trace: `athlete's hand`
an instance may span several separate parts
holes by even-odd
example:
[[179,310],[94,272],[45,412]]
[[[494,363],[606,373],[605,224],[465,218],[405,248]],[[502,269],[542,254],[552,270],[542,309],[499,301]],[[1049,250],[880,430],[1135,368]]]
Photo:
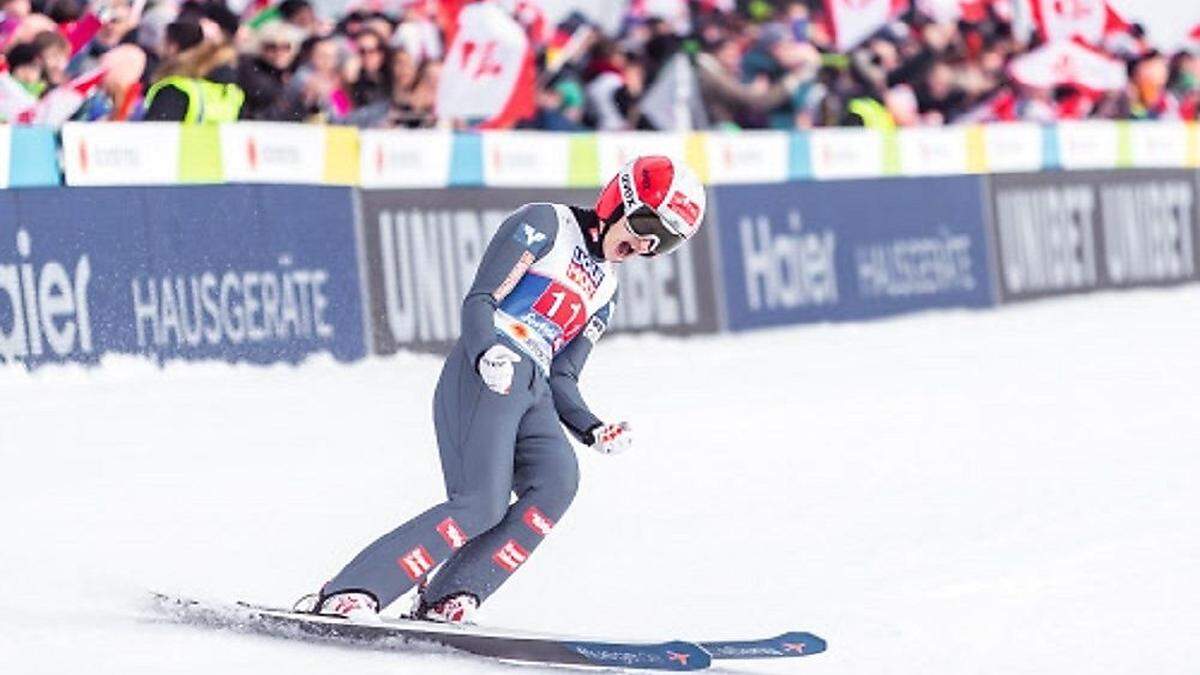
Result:
[[521,361],[521,357],[512,350],[500,344],[495,344],[482,354],[479,360],[478,371],[485,385],[494,392],[505,396],[510,392],[514,373],[513,364]]
[[622,422],[615,424],[604,424],[594,429],[592,433],[593,437],[591,448],[603,454],[618,454],[628,449],[631,445],[633,440],[631,427],[628,422]]

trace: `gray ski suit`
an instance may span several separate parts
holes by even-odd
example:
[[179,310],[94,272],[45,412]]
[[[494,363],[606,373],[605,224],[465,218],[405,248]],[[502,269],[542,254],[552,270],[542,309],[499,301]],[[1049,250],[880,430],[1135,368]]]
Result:
[[[506,218],[489,244],[462,309],[462,333],[443,366],[434,397],[434,421],[447,498],[369,545],[322,589],[322,596],[353,590],[369,593],[385,608],[441,565],[422,595],[431,602],[456,592],[469,592],[483,602],[520,567],[564,513],[574,498],[579,478],[577,461],[561,427],[565,425],[582,442],[591,443],[591,431],[602,424],[581,398],[577,380],[592,347],[606,329],[615,303],[616,273],[600,256],[598,241],[599,223],[592,211],[543,202],[522,207]],[[498,394],[485,386],[476,368],[481,355],[494,344],[503,344],[520,354],[509,394]]]

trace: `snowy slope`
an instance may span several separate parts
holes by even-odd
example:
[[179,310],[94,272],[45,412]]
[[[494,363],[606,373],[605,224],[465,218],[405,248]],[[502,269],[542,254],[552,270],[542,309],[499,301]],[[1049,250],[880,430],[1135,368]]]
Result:
[[[630,418],[638,435],[633,451],[615,458],[580,452],[584,480],[576,504],[547,543],[485,608],[484,621],[544,630],[656,637],[730,637],[789,629],[813,630],[830,640],[829,653],[789,664],[735,663],[735,672],[883,673],[1194,673],[1195,628],[1200,625],[1200,500],[1195,487],[1200,468],[1200,287],[1048,301],[989,313],[934,313],[868,324],[807,327],[704,339],[616,338],[602,344],[585,374],[584,389],[600,414]],[[0,428],[0,671],[7,673],[352,673],[517,672],[514,668],[440,654],[396,655],[318,647],[153,623],[140,603],[146,588],[285,604],[313,589],[369,540],[442,496],[430,418],[430,397],[440,363],[431,357],[402,356],[346,367],[326,361],[276,368],[176,365],[161,371],[141,361],[113,359],[99,369],[0,370],[4,420]]]

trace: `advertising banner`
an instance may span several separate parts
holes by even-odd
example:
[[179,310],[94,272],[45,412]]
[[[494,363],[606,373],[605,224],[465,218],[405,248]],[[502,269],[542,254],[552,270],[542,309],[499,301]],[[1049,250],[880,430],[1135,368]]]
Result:
[[977,177],[861,180],[714,188],[728,327],[735,330],[803,322],[864,319],[935,307],[986,307],[993,303],[983,218],[982,179]]
[[992,208],[991,227],[998,256],[1001,298],[1010,301],[1108,288],[1173,284],[1197,278],[1197,187],[1194,173],[1186,170],[1150,169],[1143,170],[1014,174],[992,177]]
[[949,127],[918,127],[902,129],[897,132],[897,141],[899,149],[900,173],[906,176],[944,175],[967,174],[969,170],[967,128],[960,126]]
[[687,162],[703,179],[706,175],[706,167],[702,166],[703,150],[699,136],[684,133],[666,132],[623,131],[597,133],[599,173],[603,180],[614,175],[626,163],[641,155],[664,155]]
[[1042,126],[1034,123],[1013,122],[1011,123],[992,123],[980,125],[979,130],[983,134],[984,148],[984,170],[993,173],[1036,171],[1044,167],[1044,132]]
[[243,122],[236,124],[225,124],[220,127],[221,153],[226,182],[320,184],[324,176],[326,144],[325,132],[322,126],[263,122]]
[[1120,163],[1121,148],[1120,135],[1121,123],[1107,120],[1087,120],[1060,123],[1055,127],[1061,168],[1072,170],[1117,168]]
[[7,187],[47,186],[60,184],[61,180],[59,170],[57,145],[54,130],[48,127],[30,126],[2,126],[3,132],[11,141],[11,145],[0,150],[0,157],[7,156],[1,162],[6,162],[0,171],[7,170],[7,177],[1,184]]
[[180,182],[180,124],[167,122],[113,123],[98,122],[94,123],[66,123],[62,129],[62,151],[64,174],[68,185],[88,186],[97,185],[146,185],[175,184]]
[[343,362],[358,359],[366,354],[350,189],[323,187],[285,187],[219,186],[203,188],[119,188],[31,189],[0,193],[0,360],[33,366],[50,361],[96,362],[106,352],[145,354],[162,362],[170,359],[245,361],[256,363],[296,362],[313,353],[328,352]]
[[1135,168],[1166,168],[1185,167],[1190,164],[1189,149],[1189,125],[1182,122],[1159,122],[1155,123],[1131,122],[1128,127],[1131,165]]
[[494,131],[482,135],[483,168],[483,180],[486,185],[504,187],[537,186],[550,186],[563,187],[567,185],[570,159],[570,137],[565,134],[556,134],[521,131]]
[[12,133],[13,127],[6,124],[0,124],[0,188],[8,187],[10,183],[10,168],[12,156]]
[[708,179],[711,184],[729,184],[782,182],[788,179],[790,164],[790,133],[782,131],[744,131],[740,132],[711,132],[702,135],[709,174]]
[[[473,280],[478,264],[494,231],[511,211],[528,202],[549,201],[571,204],[590,204],[597,194],[592,189],[500,189],[466,188],[451,190],[378,190],[361,192],[362,232],[367,278],[367,302],[374,352],[387,355],[400,349],[445,352],[460,333],[460,304]],[[717,282],[711,269],[712,235],[704,230],[678,253],[663,258],[634,260],[618,266],[619,296],[613,331],[651,331],[676,334],[716,332],[720,326],[716,296]]]
[[443,187],[449,186],[454,135],[450,132],[439,130],[365,130],[360,133],[361,144],[360,171],[362,187],[371,189],[386,188]]
[[885,159],[884,136],[873,130],[858,128],[822,128],[808,133],[812,176],[818,179],[863,178],[881,176],[884,171]]

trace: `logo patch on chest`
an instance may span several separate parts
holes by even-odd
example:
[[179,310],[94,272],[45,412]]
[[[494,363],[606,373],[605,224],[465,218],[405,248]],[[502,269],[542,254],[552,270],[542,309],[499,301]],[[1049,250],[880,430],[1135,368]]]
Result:
[[580,288],[588,299],[592,298],[605,277],[605,271],[583,248],[575,247],[572,254],[572,259],[568,265],[566,277]]

